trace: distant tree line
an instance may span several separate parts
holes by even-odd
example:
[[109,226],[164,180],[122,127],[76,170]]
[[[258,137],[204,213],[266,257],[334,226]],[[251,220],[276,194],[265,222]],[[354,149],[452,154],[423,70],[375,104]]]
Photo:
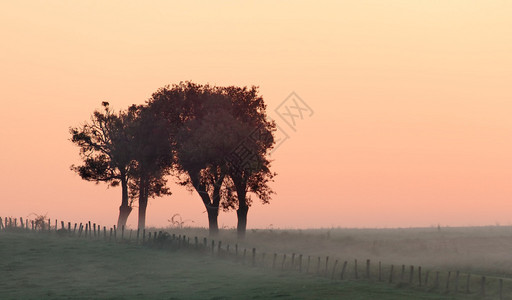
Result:
[[218,233],[218,209],[228,210],[235,209],[237,213],[237,229],[239,238],[245,237],[248,210],[251,205],[250,193],[265,203],[269,203],[273,192],[269,185],[276,174],[271,169],[269,154],[275,143],[274,136],[276,125],[267,119],[266,106],[256,87],[221,87],[196,84],[192,82],[182,82],[158,89],[144,105],[133,105],[124,110],[114,112],[107,102],[103,102],[101,110],[94,111],[90,121],[80,126],[70,128],[71,141],[79,147],[82,164],[70,167],[85,180],[106,183],[112,186],[121,186],[122,194],[117,227],[125,226],[135,201],[139,202],[138,227],[145,228],[147,199],[172,194],[167,185],[168,178],[173,177],[180,184],[197,193],[206,208],[211,236]]

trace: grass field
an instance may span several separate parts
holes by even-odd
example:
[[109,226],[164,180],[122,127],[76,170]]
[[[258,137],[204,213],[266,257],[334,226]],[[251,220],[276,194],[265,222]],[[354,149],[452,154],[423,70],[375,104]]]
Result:
[[446,295],[439,293],[430,293],[407,287],[402,288],[389,284],[355,280],[335,281],[317,276],[300,274],[296,272],[280,272],[258,267],[251,267],[226,259],[213,258],[207,253],[182,250],[167,250],[153,249],[125,243],[111,243],[95,240],[89,240],[38,233],[0,232],[0,299],[466,299],[461,296]]

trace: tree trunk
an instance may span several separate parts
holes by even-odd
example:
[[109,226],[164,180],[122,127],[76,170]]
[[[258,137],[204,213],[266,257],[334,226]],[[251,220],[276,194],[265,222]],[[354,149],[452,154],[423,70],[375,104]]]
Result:
[[132,210],[132,207],[126,205],[121,205],[119,208],[119,215],[117,225],[118,228],[122,228],[124,226],[126,227],[127,220]]
[[138,229],[143,230],[145,227],[146,216],[146,212],[147,202],[145,203],[139,203],[139,207],[138,222]]
[[243,205],[245,206],[240,206],[237,211],[237,220],[238,218],[237,225],[237,233],[238,239],[244,239],[246,234],[247,220],[247,216],[249,208],[247,205]]
[[127,220],[132,210],[132,206],[129,206],[128,199],[128,191],[127,180],[124,178],[121,179],[122,193],[122,202],[120,207],[119,208],[119,215],[117,224],[117,228],[122,228],[122,226],[126,226]]
[[146,211],[148,198],[147,191],[146,182],[145,178],[141,178],[140,180],[139,193],[139,204],[138,225],[138,229],[143,230],[145,227],[146,215]]
[[206,206],[207,210],[209,225],[209,234],[210,236],[214,236],[218,235],[219,231],[218,224],[218,207],[213,207],[209,206],[211,207],[207,207]]
[[[199,171],[197,172],[189,172],[189,175],[195,188],[199,195],[207,211],[209,224],[209,236],[215,236],[219,233],[218,222],[219,201],[216,200],[217,204],[213,203],[204,185],[200,183]],[[214,203],[216,197],[214,194]],[[219,193],[220,189],[216,192]]]
[[239,207],[237,211],[237,234],[239,239],[243,239],[245,238],[247,223],[247,216],[249,208],[247,204],[246,197],[247,189],[246,191],[247,185],[247,181],[243,179],[241,180],[236,180],[235,183],[236,188]]
[[212,198],[212,203],[205,208],[207,208],[209,223],[209,232],[210,236],[214,236],[218,235],[219,231],[218,224],[218,218],[220,202],[220,192],[224,178],[225,178],[225,174],[220,174],[219,178],[215,181],[214,188]]

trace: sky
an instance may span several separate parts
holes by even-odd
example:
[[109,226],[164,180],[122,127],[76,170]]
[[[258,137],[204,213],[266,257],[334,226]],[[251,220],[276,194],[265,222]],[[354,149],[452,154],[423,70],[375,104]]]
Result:
[[[0,9],[0,217],[32,217],[43,214],[52,219],[74,222],[90,221],[104,225],[116,224],[121,197],[120,189],[81,180],[69,167],[80,162],[79,149],[70,142],[69,127],[83,124],[105,100],[116,110],[143,103],[160,87],[186,80],[217,85],[258,86],[267,104],[268,115],[279,124],[281,143],[271,155],[273,170],[278,173],[272,186],[276,193],[269,205],[263,205],[255,199],[248,216],[248,228],[413,227],[438,226],[512,225],[512,87],[512,3],[507,1],[426,1],[414,0],[392,1],[1,1]],[[169,226],[170,217],[178,213],[187,226],[207,226],[207,216],[199,196],[171,183],[172,195],[150,200],[146,223],[151,226]],[[220,213],[219,225],[224,228],[236,227],[236,212]],[[296,114],[294,99],[304,110],[303,115],[291,120],[282,111],[287,107]],[[128,220],[129,227],[136,227],[137,213],[135,208]]]

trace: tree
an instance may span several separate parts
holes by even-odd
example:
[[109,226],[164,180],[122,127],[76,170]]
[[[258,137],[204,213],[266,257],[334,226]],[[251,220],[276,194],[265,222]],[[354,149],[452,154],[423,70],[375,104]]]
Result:
[[172,165],[173,157],[172,145],[169,140],[169,134],[163,120],[156,118],[155,111],[148,106],[142,106],[132,105],[128,111],[128,116],[131,121],[131,125],[127,130],[131,137],[131,143],[129,146],[132,153],[133,161],[133,166],[130,172],[132,179],[130,183],[132,197],[138,198],[139,209],[138,220],[138,229],[144,229],[145,228],[148,199],[164,195],[171,195],[170,190],[166,187],[167,179],[164,177],[169,174],[169,169]]
[[153,110],[158,112],[161,119],[165,120],[170,136],[170,141],[175,151],[175,174],[182,185],[188,186],[190,190],[196,191],[205,207],[208,215],[210,234],[215,235],[218,231],[218,215],[221,198],[230,196],[232,194],[224,190],[223,182],[226,177],[226,168],[224,158],[235,145],[235,139],[230,135],[233,122],[232,112],[229,99],[221,93],[218,88],[207,85],[200,85],[189,82],[182,82],[176,85],[163,87],[153,94],[148,104]]
[[[247,193],[255,193],[264,203],[268,203],[273,192],[268,185],[276,174],[270,171],[270,161],[267,155],[274,145],[273,133],[276,124],[267,120],[263,98],[259,96],[257,87],[217,87],[206,85],[200,85],[190,82],[181,82],[176,85],[163,87],[153,94],[148,104],[166,124],[175,159],[175,169],[181,183],[196,191],[200,197],[208,214],[210,234],[215,235],[218,231],[218,217],[219,207],[226,209],[237,208],[239,237],[244,237],[247,221],[247,214],[251,201]],[[240,157],[239,145],[246,145],[241,150],[248,150],[251,157]]]
[[210,235],[216,235],[218,232],[218,214],[221,201],[231,201],[232,194],[223,184],[227,174],[227,169],[224,158],[234,147],[236,139],[232,134],[236,132],[232,128],[236,122],[230,113],[222,109],[220,102],[217,108],[212,110],[201,117],[185,122],[180,133],[177,137],[179,147],[177,152],[179,168],[180,172],[188,174],[187,179],[181,183],[191,186],[197,191],[205,206],[208,215]]
[[268,156],[275,143],[273,133],[276,127],[275,122],[267,120],[266,111],[266,106],[263,99],[258,93],[258,88],[253,86],[252,88],[231,86],[223,88],[223,92],[231,101],[233,109],[233,115],[240,124],[237,129],[243,134],[243,139],[239,142],[237,146],[226,158],[229,172],[229,176],[236,191],[236,203],[228,203],[228,206],[237,206],[237,230],[239,238],[244,238],[246,232],[248,211],[251,204],[251,200],[247,193],[252,192],[264,203],[270,203],[271,195],[275,192],[268,186],[276,174],[270,170],[271,162]]
[[131,126],[130,121],[126,114],[122,112],[114,113],[110,110],[108,102],[102,102],[103,111],[94,111],[90,122],[78,127],[70,127],[71,141],[75,144],[80,147],[80,156],[85,164],[77,166],[72,165],[71,169],[80,175],[83,180],[98,182],[105,182],[112,186],[118,186],[120,183],[122,190],[122,196],[117,225],[119,227],[125,226],[129,215],[132,209],[132,202],[129,198],[128,184],[132,167],[132,154],[130,150],[131,141],[126,129]]

